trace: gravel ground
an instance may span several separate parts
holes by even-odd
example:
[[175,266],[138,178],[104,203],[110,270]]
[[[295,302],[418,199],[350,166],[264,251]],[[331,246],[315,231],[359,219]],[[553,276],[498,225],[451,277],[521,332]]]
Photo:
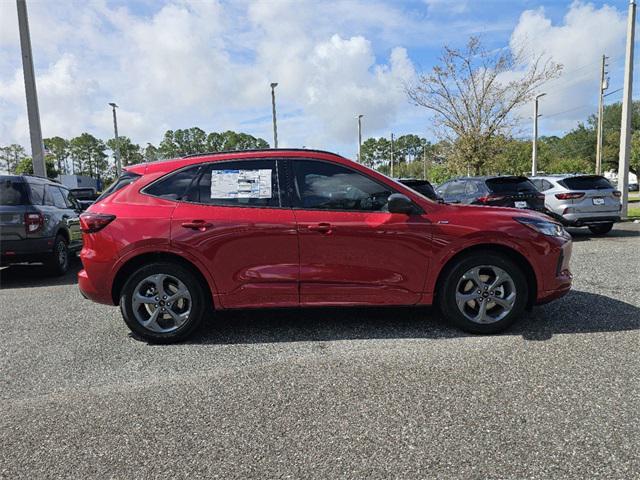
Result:
[[505,335],[487,337],[469,336],[450,328],[430,309],[378,309],[236,312],[217,315],[190,344],[153,347],[130,337],[117,309],[82,300],[77,290],[74,273],[59,279],[46,278],[38,267],[12,267],[0,272],[0,478],[306,478],[639,478],[640,469],[640,225],[624,224],[602,239],[576,230],[573,263],[576,287],[565,299],[535,309]]

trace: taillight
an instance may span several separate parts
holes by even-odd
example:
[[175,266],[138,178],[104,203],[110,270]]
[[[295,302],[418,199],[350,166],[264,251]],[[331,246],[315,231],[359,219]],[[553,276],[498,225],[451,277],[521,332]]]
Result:
[[571,193],[559,193],[554,196],[558,199],[565,200],[582,198],[585,194],[584,192],[575,192]]
[[40,213],[25,213],[25,229],[27,234],[35,233],[42,229],[44,225],[44,216]]
[[621,197],[621,192],[617,190],[614,190],[612,193],[613,196],[618,198]]
[[80,228],[83,233],[96,233],[104,228],[116,218],[116,215],[92,213],[87,212],[80,214]]
[[499,201],[505,199],[504,195],[491,194],[489,195],[483,196],[478,198],[477,200],[481,203],[487,203],[493,201]]
[[535,195],[538,200],[544,201],[545,199],[545,195],[542,193],[538,193]]

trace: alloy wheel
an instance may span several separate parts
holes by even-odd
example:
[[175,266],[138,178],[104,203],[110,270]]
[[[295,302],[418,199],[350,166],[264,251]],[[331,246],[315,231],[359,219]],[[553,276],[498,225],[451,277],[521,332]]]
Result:
[[497,322],[503,319],[513,310],[516,299],[516,291],[515,284],[512,278],[505,270],[493,265],[481,265],[470,269],[458,281],[456,289],[456,303],[461,313],[472,322],[480,324],[488,324]]
[[177,330],[188,320],[192,307],[191,293],[184,283],[174,276],[166,274],[153,274],[140,281],[134,290],[132,300],[132,309],[137,322],[146,329],[158,333],[168,333]]

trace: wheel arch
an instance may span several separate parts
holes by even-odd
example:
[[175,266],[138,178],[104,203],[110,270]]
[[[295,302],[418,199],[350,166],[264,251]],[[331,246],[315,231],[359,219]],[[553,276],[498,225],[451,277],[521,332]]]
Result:
[[437,302],[439,290],[444,282],[446,276],[458,261],[467,256],[478,253],[485,254],[490,252],[505,256],[518,265],[522,270],[527,280],[528,292],[527,308],[533,306],[536,302],[538,290],[538,280],[534,268],[526,257],[516,250],[508,246],[497,244],[478,244],[466,248],[458,252],[449,259],[442,268],[439,273],[435,284],[434,295],[434,301]]
[[190,270],[201,282],[212,308],[216,308],[213,298],[212,286],[203,272],[194,263],[182,256],[173,252],[161,251],[154,251],[150,252],[145,252],[128,259],[117,271],[112,282],[111,295],[114,306],[119,303],[120,295],[128,277],[136,270],[142,266],[150,263],[169,262],[180,265]]

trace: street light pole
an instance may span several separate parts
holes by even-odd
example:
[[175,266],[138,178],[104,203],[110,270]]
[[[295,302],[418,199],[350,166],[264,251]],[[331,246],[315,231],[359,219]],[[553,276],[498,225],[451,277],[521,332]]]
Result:
[[393,179],[394,173],[394,135],[395,134],[391,133],[391,152],[390,177],[392,177]]
[[273,126],[274,148],[278,149],[277,128],[276,116],[275,93],[275,89],[278,85],[277,81],[270,84],[271,89],[272,103],[272,112]]
[[532,176],[537,175],[537,150],[538,128],[538,116],[539,118],[538,109],[538,102],[540,98],[546,95],[546,93],[542,93],[535,96],[534,103],[533,131],[532,157]]
[[357,159],[360,164],[362,161],[361,151],[362,145],[362,129],[361,120],[364,115],[360,114],[356,116],[356,117],[358,121],[358,152]]
[[20,40],[27,107],[32,157],[32,162],[34,174],[39,176],[46,177],[46,170],[44,156],[44,147],[43,143],[35,78],[27,10],[25,0],[17,0],[17,9]]
[[618,182],[617,187],[621,194],[621,216],[626,217],[628,213],[628,185],[629,163],[631,144],[632,91],[633,71],[634,45],[636,6],[635,0],[629,1],[627,40],[625,60],[625,69],[622,108],[621,123],[621,130],[618,173]]
[[120,177],[121,173],[120,150],[117,122],[116,108],[119,106],[114,102],[108,103],[112,107],[114,128],[115,142],[116,146],[114,154],[115,154],[116,170],[117,177]]

